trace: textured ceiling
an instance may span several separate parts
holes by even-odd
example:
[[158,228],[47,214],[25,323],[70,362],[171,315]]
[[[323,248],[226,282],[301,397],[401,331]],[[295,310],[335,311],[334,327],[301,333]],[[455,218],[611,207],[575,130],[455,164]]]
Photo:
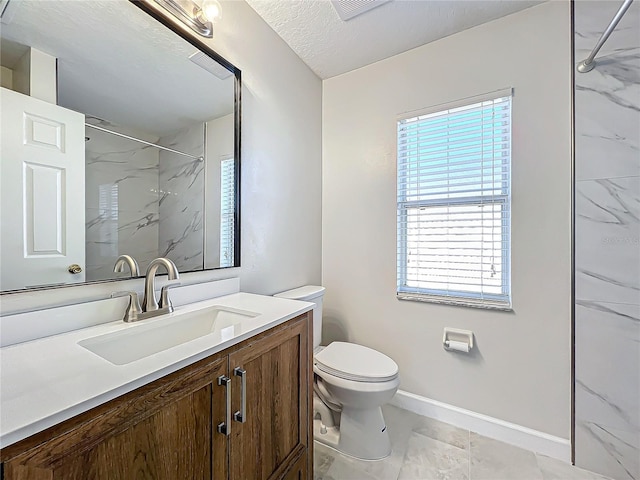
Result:
[[8,24],[2,24],[1,33],[2,64],[10,68],[20,52],[15,43],[32,47],[58,58],[58,97],[60,105],[113,123],[157,136],[162,136],[194,123],[211,119],[233,112],[234,100],[234,78],[230,77],[223,81],[193,63],[188,59],[197,49],[126,0],[61,1],[12,0],[13,14]]
[[511,14],[542,2],[534,0],[393,0],[348,21],[341,21],[329,0],[246,0],[249,4],[317,75],[324,79],[344,73],[483,23]]

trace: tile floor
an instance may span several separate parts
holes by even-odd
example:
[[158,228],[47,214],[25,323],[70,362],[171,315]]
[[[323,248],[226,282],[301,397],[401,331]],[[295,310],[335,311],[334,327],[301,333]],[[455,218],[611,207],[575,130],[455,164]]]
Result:
[[376,462],[361,461],[345,456],[316,442],[314,446],[314,480],[513,480],[604,480],[608,478],[572,466],[566,463],[525,450],[431,419],[417,415],[402,409],[387,405],[383,409],[392,444],[392,453],[388,458]]

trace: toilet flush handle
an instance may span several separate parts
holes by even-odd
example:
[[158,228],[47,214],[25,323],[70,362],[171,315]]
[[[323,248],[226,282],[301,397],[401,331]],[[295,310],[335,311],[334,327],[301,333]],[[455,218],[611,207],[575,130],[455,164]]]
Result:
[[245,423],[246,421],[246,370],[239,367],[234,368],[234,375],[241,377],[241,406],[240,410],[234,413],[234,420],[241,423]]

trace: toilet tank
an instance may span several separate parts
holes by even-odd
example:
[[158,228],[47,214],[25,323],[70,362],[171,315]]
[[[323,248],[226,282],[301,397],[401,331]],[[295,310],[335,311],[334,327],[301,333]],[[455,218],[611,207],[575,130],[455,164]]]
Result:
[[325,288],[321,286],[308,285],[276,294],[275,297],[285,298],[310,302],[315,304],[313,308],[312,316],[313,318],[313,345],[314,349],[321,344],[322,320],[322,305]]

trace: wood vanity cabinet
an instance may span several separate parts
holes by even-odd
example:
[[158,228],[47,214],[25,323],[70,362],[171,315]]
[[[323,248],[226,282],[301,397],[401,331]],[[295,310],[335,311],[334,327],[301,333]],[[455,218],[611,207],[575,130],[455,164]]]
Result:
[[[311,366],[311,313],[306,313],[296,318],[59,424],[7,447],[0,452],[4,480],[124,480],[142,479],[173,480],[225,479],[244,480],[308,479],[312,477]],[[228,418],[226,379],[230,379],[230,425],[225,424]],[[242,401],[243,392],[245,396],[245,410]]]

